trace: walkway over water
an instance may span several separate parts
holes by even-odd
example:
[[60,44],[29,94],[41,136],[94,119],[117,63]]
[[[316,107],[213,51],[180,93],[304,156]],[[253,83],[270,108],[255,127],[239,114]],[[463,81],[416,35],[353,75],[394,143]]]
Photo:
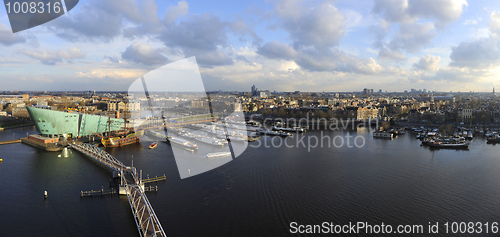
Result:
[[138,179],[136,169],[133,167],[126,166],[120,161],[103,150],[93,145],[85,143],[80,144],[74,144],[70,146],[74,149],[92,158],[117,172],[121,180],[120,189],[119,194],[126,194],[138,229],[141,236],[145,237],[154,236],[166,236],[166,235],[149,201],[145,195],[144,186],[140,179]]

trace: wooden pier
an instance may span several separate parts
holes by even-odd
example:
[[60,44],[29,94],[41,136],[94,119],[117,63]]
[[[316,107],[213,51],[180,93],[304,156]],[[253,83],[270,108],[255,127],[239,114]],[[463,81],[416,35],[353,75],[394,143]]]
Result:
[[166,180],[166,176],[164,175],[162,176],[157,177],[159,176],[157,176],[154,178],[143,179],[141,180],[143,184],[148,183],[161,181],[165,181]]

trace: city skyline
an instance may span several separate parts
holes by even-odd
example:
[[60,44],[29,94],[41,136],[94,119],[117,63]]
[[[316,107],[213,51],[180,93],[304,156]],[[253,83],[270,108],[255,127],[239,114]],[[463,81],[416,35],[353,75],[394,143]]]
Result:
[[196,57],[206,90],[247,91],[253,85],[268,91],[341,92],[359,92],[366,88],[391,92],[401,92],[413,89],[448,92],[491,92],[493,87],[498,87],[496,75],[500,57],[500,3],[488,1],[443,0],[437,1],[256,1],[243,5],[227,1],[219,1],[215,4],[201,1],[176,1],[172,2],[152,1],[105,1],[88,0],[80,2],[74,10],[46,24],[13,35],[4,7],[0,9],[0,67],[3,73],[0,82],[4,91],[72,91],[85,90],[108,91],[125,91],[132,82],[143,74],[169,63],[192,56]]

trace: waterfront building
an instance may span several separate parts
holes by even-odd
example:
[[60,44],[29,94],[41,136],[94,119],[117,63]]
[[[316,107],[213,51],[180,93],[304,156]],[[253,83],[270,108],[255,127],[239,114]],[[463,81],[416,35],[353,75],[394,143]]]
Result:
[[378,110],[377,108],[369,107],[358,107],[357,112],[357,116],[356,114],[357,120],[365,120],[374,119],[378,117]]
[[28,106],[30,107],[26,107],[32,120],[35,124],[37,131],[44,136],[69,138],[73,137],[88,136],[93,135],[96,133],[104,133],[110,131],[116,131],[120,130],[124,124],[124,120],[122,119],[111,118],[103,116],[58,111],[37,107]]

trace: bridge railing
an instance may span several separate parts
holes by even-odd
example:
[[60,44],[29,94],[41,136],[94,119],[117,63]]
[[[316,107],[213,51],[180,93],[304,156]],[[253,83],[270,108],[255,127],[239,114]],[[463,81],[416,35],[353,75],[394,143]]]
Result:
[[72,144],[71,147],[95,159],[110,168],[117,171],[129,168],[124,165],[124,164],[108,153],[101,149],[93,145],[85,143],[81,143],[83,144]]
[[155,236],[166,236],[166,235],[151,205],[149,201],[144,193],[139,186],[133,185],[125,185],[126,191],[128,198],[129,203],[131,207],[139,232],[143,237]]

